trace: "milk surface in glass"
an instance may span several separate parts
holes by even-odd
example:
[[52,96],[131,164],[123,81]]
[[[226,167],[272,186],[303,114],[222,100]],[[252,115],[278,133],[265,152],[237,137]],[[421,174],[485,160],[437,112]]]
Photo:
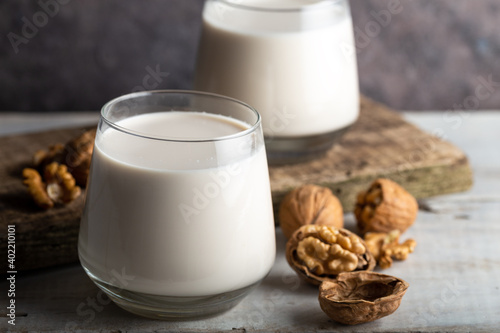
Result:
[[116,272],[124,272],[131,277],[124,288],[139,293],[174,296],[195,296],[212,295],[243,288],[259,281],[268,273],[274,261],[275,247],[273,214],[270,196],[270,187],[264,147],[249,157],[223,159],[237,154],[233,151],[224,152],[225,147],[216,140],[198,147],[192,143],[185,147],[179,142],[166,150],[164,141],[141,138],[141,133],[161,136],[167,132],[170,139],[189,140],[201,140],[231,136],[250,128],[247,124],[228,117],[196,112],[159,112],[135,116],[116,122],[117,127],[126,128],[129,133],[107,128],[96,140],[91,169],[91,179],[86,201],[89,209],[85,209],[80,237],[80,255],[83,265],[98,279],[110,284],[116,283]]
[[207,1],[203,15],[203,31],[200,43],[195,83],[195,89],[219,93],[239,99],[253,106],[261,113],[264,133],[267,137],[305,137],[329,133],[349,126],[357,119],[359,111],[358,81],[352,21],[348,5],[345,1],[283,0],[237,0],[231,1]]

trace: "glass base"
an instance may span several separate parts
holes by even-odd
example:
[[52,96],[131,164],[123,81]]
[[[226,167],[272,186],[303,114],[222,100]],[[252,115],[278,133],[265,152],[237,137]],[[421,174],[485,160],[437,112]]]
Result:
[[349,130],[351,126],[348,126],[331,132],[318,135],[301,137],[265,137],[265,143],[267,154],[268,163],[271,165],[279,165],[306,162],[323,156],[334,144],[338,142],[343,135]]
[[214,295],[194,297],[160,296],[130,291],[106,283],[89,275],[92,281],[109,296],[112,301],[120,307],[127,311],[147,318],[165,320],[184,320],[199,319],[217,315],[229,310],[239,303],[248,293],[260,283],[260,281],[247,287],[225,293]]

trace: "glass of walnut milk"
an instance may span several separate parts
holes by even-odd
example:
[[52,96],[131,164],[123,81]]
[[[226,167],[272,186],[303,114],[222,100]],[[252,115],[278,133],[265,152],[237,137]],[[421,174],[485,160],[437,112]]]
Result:
[[275,234],[269,177],[260,116],[255,109],[234,99],[209,93],[182,91],[154,91],[136,93],[120,97],[107,103],[102,110],[96,136],[85,206],[80,229],[78,248],[81,263],[89,277],[119,306],[131,312],[148,317],[164,319],[186,319],[213,315],[229,309],[239,301],[268,274],[275,260]]
[[239,99],[255,107],[261,115],[269,163],[276,164],[304,161],[322,155],[356,121],[359,111],[359,91],[353,29],[348,0],[207,0],[203,12],[203,27],[199,47],[194,85],[195,89],[223,94]]

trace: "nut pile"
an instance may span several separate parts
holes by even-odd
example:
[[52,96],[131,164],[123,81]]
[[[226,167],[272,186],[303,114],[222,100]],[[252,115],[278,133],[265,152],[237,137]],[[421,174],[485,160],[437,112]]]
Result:
[[56,144],[50,147],[46,150],[40,150],[35,153],[33,157],[34,168],[24,168],[22,174],[24,179],[23,182],[26,186],[30,195],[38,206],[43,209],[49,209],[57,205],[62,205],[67,204],[81,195],[81,186],[85,188],[89,172],[95,137],[96,130],[90,130],[64,144]]
[[314,185],[305,185],[290,192],[281,203],[279,214],[279,222],[284,234],[288,239],[286,247],[286,258],[289,264],[300,277],[312,284],[320,287],[319,302],[324,312],[334,320],[346,324],[357,324],[374,320],[390,314],[397,309],[408,285],[405,281],[389,275],[371,272],[377,264],[382,269],[390,268],[394,260],[404,260],[415,250],[416,240],[410,239],[400,243],[400,235],[414,223],[418,210],[418,205],[414,197],[399,185],[389,179],[376,179],[367,190],[358,194],[354,213],[361,237],[343,228],[343,212],[339,201],[329,189]]

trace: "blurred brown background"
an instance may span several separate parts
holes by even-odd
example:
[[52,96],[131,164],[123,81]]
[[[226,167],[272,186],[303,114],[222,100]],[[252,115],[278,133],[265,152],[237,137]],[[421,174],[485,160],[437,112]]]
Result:
[[[108,99],[139,89],[190,89],[201,20],[202,0],[161,0],[137,1],[125,0],[5,0],[0,3],[0,110],[23,111],[98,110]],[[361,92],[394,108],[404,110],[500,109],[500,0],[350,0],[357,40],[358,61]],[[143,81],[149,74],[154,80]]]

